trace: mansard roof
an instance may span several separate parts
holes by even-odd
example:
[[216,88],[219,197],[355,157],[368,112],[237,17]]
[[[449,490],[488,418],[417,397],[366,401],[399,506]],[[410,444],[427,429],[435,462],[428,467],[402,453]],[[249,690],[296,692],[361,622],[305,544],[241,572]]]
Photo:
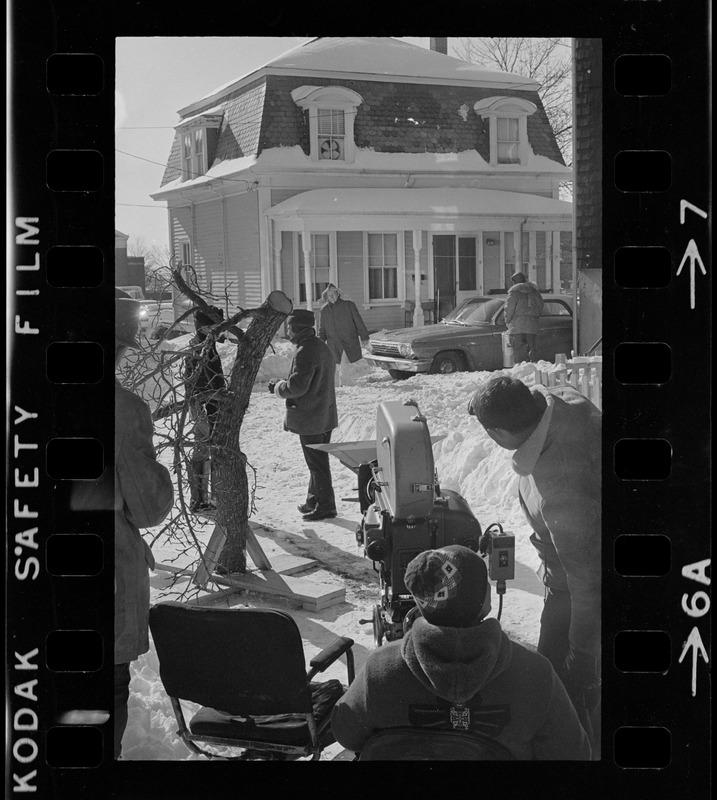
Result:
[[[537,112],[528,117],[528,137],[534,153],[563,165],[564,163],[537,91],[536,81],[505,73],[489,73],[463,61],[393,39],[372,37],[320,38],[283,54],[259,70],[220,88],[180,111],[184,119],[221,108],[224,114],[210,167],[225,161],[255,156],[270,148],[300,146],[305,154],[310,153],[308,116],[290,95],[301,86],[342,86],[359,94],[363,100],[356,115],[354,133],[356,147],[383,153],[452,153],[474,150],[489,162],[489,124],[473,110],[476,103],[495,96],[521,98],[537,105]],[[180,177],[180,142],[176,135],[162,182],[162,187]]]

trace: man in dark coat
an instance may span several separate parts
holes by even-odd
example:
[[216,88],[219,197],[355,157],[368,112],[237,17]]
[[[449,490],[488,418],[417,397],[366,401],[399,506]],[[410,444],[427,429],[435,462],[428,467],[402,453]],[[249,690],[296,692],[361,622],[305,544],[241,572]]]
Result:
[[539,318],[543,308],[544,302],[537,286],[527,280],[525,274],[517,271],[511,278],[513,285],[509,290],[505,308],[505,318],[507,329],[513,349],[513,357],[516,364],[525,361],[537,361],[537,338],[539,331]]
[[[157,462],[153,441],[153,428],[149,406],[139,397],[125,388],[115,378],[115,448],[114,471],[106,470],[101,479],[91,482],[81,482],[72,499],[72,510],[114,509],[114,757],[120,757],[122,737],[128,720],[127,702],[129,697],[130,663],[149,650],[148,621],[150,600],[149,570],[154,568],[155,562],[150,548],[141,535],[140,529],[159,525],[170,512],[173,502],[173,485],[168,469]],[[115,366],[119,363],[127,348],[140,349],[137,337],[139,326],[139,302],[121,295],[115,301]]]
[[546,595],[537,650],[549,659],[564,682],[584,727],[591,737],[594,755],[598,750],[600,710],[601,614],[601,413],[591,402],[570,385],[548,389],[539,385],[529,389],[522,381],[503,376],[492,379],[474,394],[469,404],[469,413],[475,415],[490,437],[503,448],[516,451],[511,462],[519,476],[519,501],[533,532],[530,538],[540,556]]
[[[188,477],[190,492],[190,510],[209,512],[213,507],[209,494],[209,481],[211,472],[210,441],[219,411],[218,395],[227,387],[215,340],[207,340],[208,334],[217,323],[200,309],[194,313],[196,334],[190,341],[191,354],[185,358],[184,371],[185,392],[194,426],[194,446],[189,464]],[[213,311],[223,318],[223,310],[214,306]]]
[[483,737],[484,756],[476,754],[476,760],[502,758],[526,760],[590,760],[590,747],[568,695],[548,660],[508,639],[496,618],[489,618],[491,589],[485,564],[478,554],[458,544],[421,553],[408,564],[404,580],[421,613],[401,641],[393,641],[371,653],[364,667],[332,710],[332,730],[341,746],[359,753],[369,738],[377,731],[406,726],[435,730],[455,730]]
[[269,390],[287,401],[284,429],[299,435],[304,457],[310,473],[310,479],[305,503],[298,507],[305,520],[314,521],[336,517],[336,507],[328,453],[313,449],[310,445],[330,442],[331,432],[338,424],[335,390],[335,361],[327,345],[316,336],[314,313],[308,310],[296,309],[288,316],[287,325],[290,341],[297,346],[288,378],[269,385]]

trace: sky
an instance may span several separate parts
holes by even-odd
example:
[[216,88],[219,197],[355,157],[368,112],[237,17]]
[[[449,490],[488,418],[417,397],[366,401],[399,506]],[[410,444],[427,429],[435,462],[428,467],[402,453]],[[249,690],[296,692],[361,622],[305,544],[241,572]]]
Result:
[[[174,135],[174,127],[178,121],[178,110],[223,85],[255,69],[288,50],[308,41],[310,37],[123,37],[116,40],[116,99],[115,132],[116,164],[115,228],[135,239],[142,238],[147,246],[168,244],[168,218],[165,204],[151,200],[150,193],[158,191]],[[429,37],[396,37],[410,43],[429,48]]]

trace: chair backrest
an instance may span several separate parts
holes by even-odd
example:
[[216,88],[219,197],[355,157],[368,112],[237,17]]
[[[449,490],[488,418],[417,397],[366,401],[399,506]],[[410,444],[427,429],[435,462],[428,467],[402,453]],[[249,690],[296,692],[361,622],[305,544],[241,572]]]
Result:
[[237,609],[190,606],[175,602],[158,603],[150,609],[149,623],[160,663],[160,678],[169,696],[202,704],[235,715],[306,713],[311,711],[311,699],[308,685],[302,641],[297,625],[287,613],[274,609]]
[[358,760],[386,760],[393,761],[412,760],[416,761],[461,760],[513,760],[513,756],[507,747],[482,734],[406,727],[380,730],[368,740],[362,749]]

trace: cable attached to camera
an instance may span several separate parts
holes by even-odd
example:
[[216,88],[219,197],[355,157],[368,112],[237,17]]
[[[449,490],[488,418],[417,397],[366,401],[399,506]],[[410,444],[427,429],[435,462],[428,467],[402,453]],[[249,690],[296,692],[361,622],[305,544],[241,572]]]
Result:
[[488,559],[488,568],[489,578],[496,582],[496,591],[499,597],[499,607],[497,617],[500,621],[503,603],[503,597],[507,588],[506,581],[514,579],[515,575],[515,535],[504,531],[501,523],[493,523],[486,528],[479,541],[479,551],[482,557]]

